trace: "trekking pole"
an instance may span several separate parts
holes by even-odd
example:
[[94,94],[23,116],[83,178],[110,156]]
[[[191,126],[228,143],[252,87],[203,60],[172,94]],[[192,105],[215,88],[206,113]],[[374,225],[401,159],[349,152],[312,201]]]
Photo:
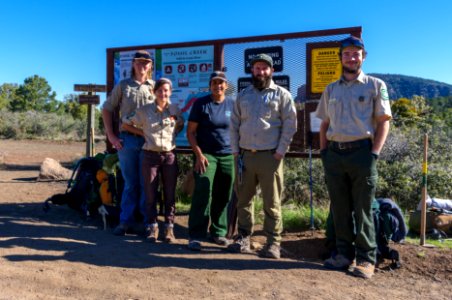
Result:
[[427,188],[427,179],[428,167],[427,163],[428,143],[428,133],[424,134],[424,149],[423,153],[422,176],[422,188],[421,211],[421,216],[420,239],[420,244],[421,246],[425,246],[425,242],[426,220],[426,210]]
[[310,228],[311,230],[315,230],[314,221],[313,200],[313,188],[312,169],[312,133],[310,132],[308,133],[309,153],[309,178],[310,198]]

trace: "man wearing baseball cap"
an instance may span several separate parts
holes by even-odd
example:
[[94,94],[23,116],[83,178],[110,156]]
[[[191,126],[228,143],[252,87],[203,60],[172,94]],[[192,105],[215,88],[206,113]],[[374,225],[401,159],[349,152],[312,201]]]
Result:
[[264,211],[264,229],[267,239],[266,246],[260,251],[260,257],[280,259],[280,247],[282,227],[281,206],[281,197],[283,186],[283,158],[287,151],[293,136],[297,128],[297,116],[293,99],[290,93],[285,89],[275,84],[272,79],[273,69],[273,60],[268,54],[258,54],[251,61],[252,84],[238,94],[231,119],[231,144],[232,150],[237,160],[237,197],[238,235],[233,243],[227,248],[233,252],[245,253],[251,252],[250,237],[253,232],[253,197],[256,193],[257,184],[259,184],[262,192]]
[[324,166],[326,182],[331,202],[331,208],[336,238],[336,246],[338,254],[326,260],[324,264],[328,269],[351,269],[355,276],[367,279],[373,277],[376,260],[376,252],[377,246],[371,205],[374,198],[378,174],[376,167],[378,157],[387,137],[391,115],[388,93],[385,83],[380,79],[365,75],[361,68],[367,54],[365,50],[363,41],[359,38],[351,36],[341,41],[339,53],[343,71],[342,76],[339,80],[328,85],[323,93],[316,111],[316,116],[322,120],[320,128],[320,145],[322,161]]

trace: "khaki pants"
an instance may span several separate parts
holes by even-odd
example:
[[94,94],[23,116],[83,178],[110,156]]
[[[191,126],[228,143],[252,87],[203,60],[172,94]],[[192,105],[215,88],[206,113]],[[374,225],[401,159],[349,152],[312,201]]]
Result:
[[282,225],[281,208],[281,196],[283,188],[283,161],[276,160],[273,156],[273,151],[266,151],[253,153],[249,151],[244,151],[243,156],[244,170],[243,168],[242,182],[237,184],[237,191],[238,201],[237,205],[238,223],[238,232],[246,237],[253,233],[254,217],[253,210],[254,208],[252,200],[256,192],[257,185],[259,184],[262,192],[264,213],[264,231],[267,237],[267,244],[280,244],[281,240]]

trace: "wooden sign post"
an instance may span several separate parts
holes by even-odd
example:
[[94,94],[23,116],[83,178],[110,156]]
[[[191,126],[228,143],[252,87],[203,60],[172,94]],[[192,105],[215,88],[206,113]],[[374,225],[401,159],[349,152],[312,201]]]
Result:
[[79,95],[79,104],[84,104],[88,105],[87,120],[86,150],[86,157],[90,157],[94,156],[94,132],[95,116],[94,105],[99,105],[100,101],[99,95],[95,95],[96,92],[106,92],[106,85],[84,84],[86,85],[78,84],[74,84],[74,91],[78,91],[87,92],[87,94],[83,94]]

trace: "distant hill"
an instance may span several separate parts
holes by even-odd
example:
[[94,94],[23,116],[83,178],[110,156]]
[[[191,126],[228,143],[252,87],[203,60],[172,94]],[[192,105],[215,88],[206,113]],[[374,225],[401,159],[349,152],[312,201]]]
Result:
[[417,77],[395,74],[388,74],[370,73],[367,75],[371,75],[381,79],[386,82],[389,92],[390,99],[395,100],[402,98],[406,98],[410,99],[413,95],[423,96],[427,99],[452,96],[452,85],[432,80]]

